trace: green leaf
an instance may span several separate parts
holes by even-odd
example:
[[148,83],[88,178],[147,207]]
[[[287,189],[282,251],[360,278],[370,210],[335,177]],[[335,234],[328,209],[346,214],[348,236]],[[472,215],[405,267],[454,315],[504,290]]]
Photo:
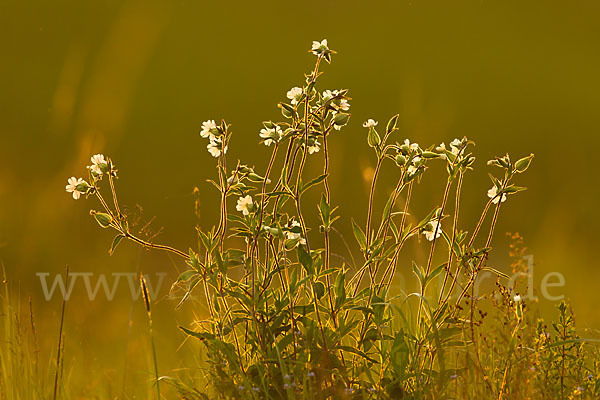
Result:
[[391,213],[391,210],[395,199],[394,196],[395,195],[391,195],[386,203],[385,208],[384,206],[383,219],[384,221],[388,219]]
[[315,294],[317,298],[317,299],[321,299],[322,297],[325,293],[325,287],[323,283],[318,281],[314,283],[314,286]]
[[118,245],[122,240],[126,236],[119,234],[118,235],[117,234],[113,240],[113,241],[109,250],[109,255],[113,255],[115,250]]
[[322,222],[325,227],[328,228],[330,222],[330,218],[331,212],[329,204],[327,202],[325,194],[323,193],[321,197],[320,203],[319,206],[319,210]]
[[337,113],[333,120],[333,121],[335,125],[342,126],[347,124],[350,117],[350,115],[345,113]]
[[292,118],[295,112],[293,107],[291,105],[284,103],[280,103],[279,106],[281,108],[282,114],[285,118]]
[[199,339],[204,341],[205,340],[210,340],[215,339],[215,335],[207,332],[196,332],[182,326],[178,326],[178,328],[188,335]]
[[342,345],[338,346],[338,349],[357,355],[373,363],[378,364],[380,363],[376,360],[370,357],[365,353],[362,351],[349,346],[345,346]]
[[355,223],[353,219],[352,220],[352,226],[355,238],[359,244],[360,248],[364,251],[367,248],[366,237],[364,233],[359,226]]
[[191,248],[189,251],[189,253],[190,259],[188,263],[190,266],[196,270],[199,270],[200,268],[200,263],[197,256]]
[[423,272],[419,266],[413,261],[412,264],[412,268],[413,272],[417,277],[419,281],[421,288],[422,288],[425,286],[426,280]]
[[187,281],[197,274],[197,271],[193,270],[188,270],[181,273],[176,282],[182,282]]
[[416,226],[420,227],[423,227],[433,219],[434,215],[438,212],[439,208],[435,208]]
[[278,196],[288,196],[293,197],[293,194],[286,191],[275,191],[273,192],[265,193],[265,196],[269,197]]
[[494,268],[490,267],[482,267],[482,270],[486,270],[491,272],[497,275],[506,279],[509,279],[510,277],[510,276]]
[[510,194],[515,193],[526,190],[528,188],[511,185],[502,190],[502,193],[505,193]]
[[335,288],[336,300],[335,305],[336,309],[342,306],[346,299],[345,282],[345,273],[344,271],[340,271],[336,279]]
[[300,191],[301,195],[303,193],[311,187],[318,184],[327,178],[328,174],[323,174],[305,184],[302,184],[301,187]]
[[311,255],[305,250],[304,246],[300,245],[299,244],[297,248],[298,258],[301,264],[305,269],[310,276],[314,273],[313,265],[313,261]]
[[434,279],[444,271],[444,267],[446,266],[446,263],[445,263],[432,270],[426,277],[426,281],[425,283],[427,284]]
[[409,349],[404,336],[404,332],[401,330],[396,336],[392,345],[392,348],[390,352],[390,360],[391,364],[396,376],[401,377],[405,375],[409,359]]

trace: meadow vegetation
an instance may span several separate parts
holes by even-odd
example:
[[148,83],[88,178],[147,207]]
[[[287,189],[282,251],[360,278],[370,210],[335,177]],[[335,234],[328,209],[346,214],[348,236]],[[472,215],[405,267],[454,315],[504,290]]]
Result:
[[[74,198],[95,198],[101,208],[90,213],[101,227],[115,231],[111,253],[126,239],[146,248],[167,251],[179,256],[187,266],[172,287],[181,293],[181,305],[200,292],[209,315],[180,328],[189,341],[195,341],[202,360],[193,374],[161,376],[154,355],[154,389],[157,397],[193,399],[543,399],[599,398],[600,394],[600,360],[594,338],[579,338],[569,304],[560,303],[558,321],[546,324],[524,296],[528,289],[525,277],[508,284],[508,271],[495,270],[487,263],[501,209],[510,205],[510,197],[526,189],[517,185],[519,176],[528,170],[534,155],[514,158],[504,154],[489,161],[491,186],[487,193],[473,194],[482,198],[480,217],[475,226],[465,227],[460,214],[464,175],[473,172],[473,142],[465,138],[426,147],[399,137],[396,114],[383,124],[371,119],[363,123],[366,144],[373,153],[374,167],[366,215],[341,215],[329,186],[331,152],[328,146],[329,138],[345,128],[351,116],[348,90],[324,90],[317,85],[323,69],[335,53],[325,40],[312,43],[315,67],[305,75],[302,85],[288,91],[286,101],[279,103],[282,121],[265,121],[258,140],[272,150],[266,169],[260,172],[240,161],[227,160],[227,150],[233,136],[230,124],[206,120],[200,133],[216,163],[216,177],[210,181],[220,197],[219,224],[211,228],[196,226],[198,247],[184,251],[137,237],[119,203],[115,182],[118,172],[112,159],[99,154],[92,156],[87,179],[71,177],[66,188]],[[0,361],[2,398],[35,398],[49,395],[52,381],[43,383],[36,374],[35,328],[32,318],[29,340],[21,338],[19,313],[5,300],[3,318],[5,338]],[[446,170],[447,177],[427,215],[412,215],[411,201],[425,173],[434,168]],[[398,178],[383,207],[376,206],[377,180],[384,170]],[[420,288],[411,294],[393,289],[398,270],[414,273]],[[409,241],[416,242],[426,256],[424,263],[405,263],[401,256]],[[514,234],[512,273],[525,271],[523,240]],[[497,276],[495,290],[478,294],[475,283],[483,270]],[[351,219],[353,240],[345,240],[335,226],[338,218]],[[349,251],[343,256],[332,253],[332,240],[342,241]],[[309,227],[305,213],[317,213],[320,223]],[[308,176],[306,165],[321,165],[321,174]],[[318,193],[318,204],[306,200],[306,193]],[[151,301],[144,295],[151,329]]]

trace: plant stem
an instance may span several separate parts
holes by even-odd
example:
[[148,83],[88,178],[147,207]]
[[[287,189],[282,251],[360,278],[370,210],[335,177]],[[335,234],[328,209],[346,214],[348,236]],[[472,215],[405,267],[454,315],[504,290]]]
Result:
[[[56,367],[54,383],[53,399],[55,400],[58,398],[59,388],[59,376],[61,368],[61,360],[63,352],[63,342],[62,344],[63,333],[64,319],[67,296],[66,294],[63,298],[59,331],[58,340],[57,350]],[[69,265],[66,268],[66,276],[65,280],[68,288],[69,272]]]

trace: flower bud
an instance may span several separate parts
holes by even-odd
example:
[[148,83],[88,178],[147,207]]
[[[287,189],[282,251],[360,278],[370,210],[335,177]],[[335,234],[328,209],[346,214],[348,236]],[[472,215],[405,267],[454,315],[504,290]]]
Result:
[[113,219],[112,218],[109,214],[98,212],[91,210],[90,213],[96,220],[101,227],[106,228],[111,224]]

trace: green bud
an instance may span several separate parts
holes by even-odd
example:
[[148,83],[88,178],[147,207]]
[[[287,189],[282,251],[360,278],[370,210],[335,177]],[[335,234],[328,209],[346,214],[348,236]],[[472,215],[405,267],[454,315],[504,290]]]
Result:
[[374,128],[370,128],[368,134],[368,144],[369,146],[374,148],[379,146],[381,142],[381,139],[377,132]]
[[423,158],[428,159],[432,159],[439,158],[440,156],[439,154],[434,152],[428,151],[424,151],[421,155]]
[[399,116],[400,115],[396,114],[389,120],[387,125],[386,128],[386,133],[390,133],[394,130],[396,129],[397,121]]
[[526,171],[530,165],[532,160],[534,156],[535,155],[531,154],[530,155],[519,160],[515,163],[515,170],[520,173],[522,173]]
[[504,156],[506,157],[498,158],[497,160],[500,165],[504,168],[509,168],[510,164],[510,160],[509,160],[508,156]]
[[395,161],[398,166],[402,166],[405,165],[406,161],[406,157],[401,154],[398,154],[395,159]]
[[90,187],[87,182],[83,182],[76,186],[76,190],[83,193],[86,193]]
[[106,228],[110,225],[113,219],[112,218],[109,214],[98,212],[92,210],[90,213],[96,220],[101,227]]

